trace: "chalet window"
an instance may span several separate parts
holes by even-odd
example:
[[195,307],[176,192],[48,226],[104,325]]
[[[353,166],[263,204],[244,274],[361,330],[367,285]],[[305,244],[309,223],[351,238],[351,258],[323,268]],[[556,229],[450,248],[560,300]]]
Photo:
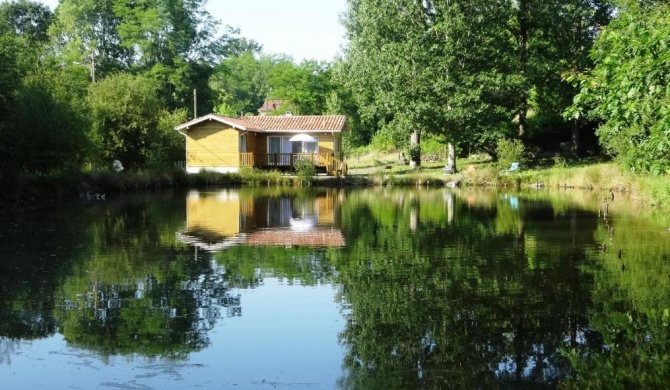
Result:
[[302,153],[318,153],[318,142],[302,142]]
[[270,136],[268,139],[268,153],[292,153],[292,143],[289,137]]
[[268,153],[272,154],[277,153],[318,153],[319,148],[318,146],[318,142],[291,142],[289,139],[292,137],[286,137],[270,136],[268,139]]
[[269,137],[268,140],[268,153],[281,153],[281,138],[279,137]]

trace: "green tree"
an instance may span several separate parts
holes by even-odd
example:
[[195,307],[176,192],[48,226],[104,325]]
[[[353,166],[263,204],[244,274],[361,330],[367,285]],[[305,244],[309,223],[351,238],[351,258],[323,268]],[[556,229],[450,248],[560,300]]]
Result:
[[99,154],[97,162],[107,165],[117,159],[132,169],[141,169],[151,152],[152,147],[160,134],[157,130],[159,115],[164,107],[157,95],[159,84],[154,80],[145,76],[135,76],[128,74],[114,74],[97,83],[90,85],[87,99],[91,109],[91,116],[93,124],[91,137],[97,148]]
[[48,6],[41,3],[28,0],[16,0],[0,3],[0,34],[13,33],[20,35],[30,42],[44,42],[48,41],[48,29],[52,20],[53,14]]
[[86,118],[86,111],[80,108],[85,105],[83,96],[72,92],[78,88],[76,81],[66,77],[62,77],[64,73],[48,70],[39,70],[25,77],[16,95],[15,104],[11,113],[13,134],[14,163],[18,165],[21,172],[31,172],[46,173],[68,169],[78,169],[85,159],[89,150],[86,132],[89,124]]
[[18,169],[14,161],[15,150],[13,142],[13,135],[11,129],[11,121],[8,114],[13,102],[13,95],[20,85],[21,73],[19,68],[16,54],[19,50],[18,40],[14,37],[3,34],[0,37],[0,178],[3,182],[10,183],[9,177],[15,177],[17,173]]
[[346,87],[344,73],[341,69],[344,65],[343,59],[336,59],[332,65],[332,79],[333,89],[326,98],[326,114],[343,114],[347,116],[349,130],[343,134],[343,151],[353,147],[367,145],[372,138],[371,126],[366,126],[363,122],[354,95],[350,89]]
[[326,101],[328,96],[334,89],[331,81],[332,73],[329,63],[307,60],[297,65],[289,58],[280,58],[273,61],[268,77],[269,95],[275,99],[280,99],[285,101],[281,108],[282,111],[291,111],[295,114],[304,115],[317,115],[326,113]]
[[236,116],[242,113],[255,113],[266,98],[278,99],[284,101],[276,113],[283,113],[287,111],[301,115],[312,115],[323,114],[328,111],[327,100],[335,88],[330,64],[316,61],[305,61],[296,65],[290,57],[283,55],[262,55],[257,59],[254,51],[247,51],[240,55],[222,60],[210,81],[210,85],[218,94],[217,112],[226,115]]
[[210,80],[210,88],[217,94],[217,98],[215,111],[220,114],[230,116],[236,116],[242,113],[250,113],[255,114],[257,109],[261,107],[269,89],[267,80],[268,76],[266,69],[263,65],[262,60],[257,59],[254,52],[248,51],[239,55],[226,59],[217,65],[216,69]]
[[597,27],[606,17],[594,17],[607,14],[607,3],[581,0],[540,2],[535,0],[450,2],[408,1],[400,4],[391,1],[351,0],[344,21],[350,40],[346,55],[343,79],[353,92],[359,104],[363,121],[375,126],[381,134],[392,135],[396,140],[405,139],[410,132],[427,132],[441,134],[466,146],[493,152],[498,137],[526,137],[529,112],[540,112],[557,117],[574,92],[568,88],[561,88],[561,71],[583,65],[578,59],[585,58]]
[[121,19],[113,13],[114,0],[101,1],[93,0],[62,0],[55,12],[55,20],[49,31],[52,38],[54,55],[64,64],[80,63],[88,66],[97,79],[102,79],[110,72],[128,69],[132,58],[132,52],[127,48],[122,46],[118,29],[121,23]]
[[[40,93],[33,101],[25,93],[39,82],[37,75],[53,74],[43,70],[42,55],[47,39],[46,33],[53,16],[49,8],[39,3],[23,0],[0,3],[0,179],[9,186],[25,166],[26,152],[30,151],[30,142],[25,142],[32,137],[17,130],[24,128],[26,117],[19,115],[24,109],[20,103],[27,103],[43,115],[50,110],[36,107],[51,99],[54,105],[51,93],[53,92],[54,80],[45,81],[38,89]],[[43,123],[48,127],[48,118],[42,117]],[[31,80],[24,83],[24,78],[31,74]],[[77,123],[76,117],[72,123]],[[59,134],[61,129],[56,129]],[[31,128],[33,132],[38,130]]]
[[138,1],[124,0],[115,0],[113,6],[114,13],[121,21],[117,29],[123,46],[133,51],[133,55],[137,65],[145,69],[150,69],[154,66],[161,64],[168,66],[176,66],[175,61],[181,60],[186,61],[201,58],[212,62],[218,54],[213,39],[218,24],[204,8],[205,0],[178,1],[162,0],[142,0]]
[[162,110],[158,115],[158,121],[156,129],[156,135],[152,138],[146,162],[147,167],[154,169],[163,169],[173,167],[175,162],[184,160],[185,152],[185,144],[183,136],[174,130],[176,126],[187,121],[187,109],[178,109],[173,112]]
[[117,28],[121,45],[132,53],[131,67],[148,75],[160,83],[160,95],[170,110],[186,107],[190,110],[193,105],[193,90],[197,89],[200,111],[211,111],[214,98],[207,84],[213,71],[213,63],[221,58],[227,48],[225,44],[230,41],[230,33],[219,38],[214,35],[219,25],[204,8],[205,0],[194,0],[190,1],[152,0],[133,1],[129,0],[114,0],[113,14],[121,20]]
[[[436,47],[436,41],[432,29],[436,16],[432,2],[423,3],[411,2],[398,3],[393,1],[352,1],[348,1],[349,7],[343,22],[348,32],[350,44],[345,53],[347,64],[345,70],[349,88],[356,92],[363,119],[370,123],[376,123],[379,129],[390,128],[408,138],[410,133],[415,133],[415,141],[420,141],[419,133],[427,131],[434,125],[438,94],[434,93],[434,85],[439,82],[435,77],[437,72],[436,57],[431,55],[430,50]],[[419,164],[421,160],[415,159],[414,163]]]
[[586,73],[569,78],[579,83],[580,93],[574,98],[574,106],[566,114],[576,119],[583,116],[603,121],[597,132],[602,145],[609,154],[617,157],[624,167],[657,174],[670,172],[670,92],[668,81],[670,74],[670,53],[668,49],[670,32],[670,5],[663,2],[650,2],[646,5],[631,1],[623,4],[616,19],[602,31],[591,54],[596,67]]

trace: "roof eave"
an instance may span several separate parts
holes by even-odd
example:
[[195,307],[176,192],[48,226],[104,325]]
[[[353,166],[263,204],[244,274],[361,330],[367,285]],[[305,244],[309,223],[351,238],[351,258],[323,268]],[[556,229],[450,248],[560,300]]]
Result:
[[284,129],[264,129],[260,130],[252,130],[261,133],[307,133],[305,134],[314,133],[320,133],[324,132],[329,133],[338,133],[342,131],[341,129],[288,129],[290,130]]
[[187,130],[191,127],[207,121],[215,120],[216,121],[244,131],[251,130],[237,123],[226,120],[226,118],[213,114],[210,114],[197,118],[173,128],[177,131]]

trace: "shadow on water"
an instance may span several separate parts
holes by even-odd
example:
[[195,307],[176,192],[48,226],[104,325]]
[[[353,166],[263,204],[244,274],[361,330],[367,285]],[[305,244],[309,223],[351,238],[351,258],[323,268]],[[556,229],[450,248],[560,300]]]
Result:
[[[340,345],[341,377],[333,384],[341,388],[609,388],[659,387],[670,380],[669,306],[670,242],[667,217],[647,216],[620,200],[605,203],[602,194],[572,191],[563,193],[385,189],[339,190],[286,188],[221,190],[130,197],[116,201],[78,203],[33,213],[2,214],[0,233],[0,363],[10,364],[20,341],[44,339],[62,333],[69,346],[109,359],[114,355],[183,360],[211,348],[211,333],[223,321],[243,321],[245,293],[266,288],[267,278],[280,280],[272,288],[333,285],[344,322],[338,338],[330,343]],[[303,307],[300,317],[318,316],[318,307]]]
[[[348,245],[335,261],[341,287],[340,300],[346,304],[347,324],[339,339],[346,348],[345,365],[347,373],[339,382],[340,388],[532,388],[637,387],[658,387],[670,380],[667,358],[668,348],[668,263],[661,260],[670,247],[665,229],[646,220],[631,218],[624,205],[609,205],[609,216],[605,217],[597,195],[585,194],[586,199],[576,200],[564,195],[554,196],[537,193],[502,193],[474,191],[407,191],[388,189],[377,189],[349,194],[342,218]],[[603,244],[618,249],[603,253]]]

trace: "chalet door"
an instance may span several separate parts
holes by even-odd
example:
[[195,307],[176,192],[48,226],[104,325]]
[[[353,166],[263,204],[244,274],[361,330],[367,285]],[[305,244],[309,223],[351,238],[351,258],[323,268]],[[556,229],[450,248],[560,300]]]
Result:
[[281,138],[279,137],[269,137],[268,142],[268,153],[272,154],[276,154],[281,153]]
[[293,151],[292,146],[292,142],[290,142],[289,137],[278,137],[272,136],[268,138],[268,153],[271,154],[270,161],[274,161],[276,165],[290,165],[291,161],[291,155],[290,155]]
[[239,152],[242,153],[246,153],[247,151],[247,134],[245,134],[240,136],[239,145]]

